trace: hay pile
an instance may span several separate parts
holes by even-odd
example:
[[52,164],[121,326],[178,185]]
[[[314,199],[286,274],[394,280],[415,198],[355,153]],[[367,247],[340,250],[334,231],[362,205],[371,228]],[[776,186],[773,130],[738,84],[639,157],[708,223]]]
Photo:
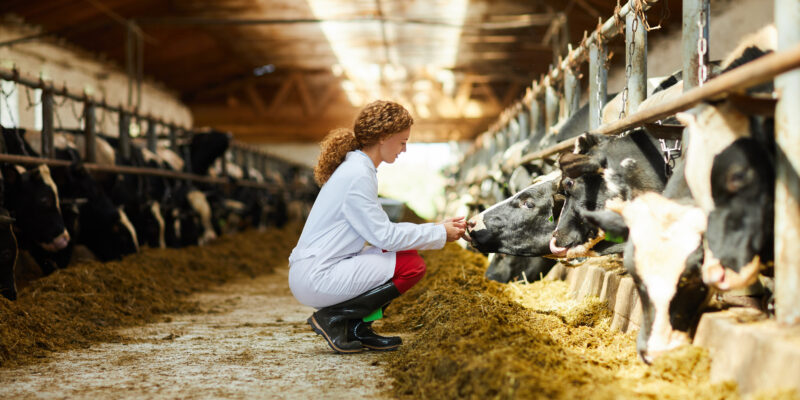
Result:
[[184,299],[187,294],[219,284],[236,277],[251,276],[271,272],[274,266],[285,262],[299,234],[295,225],[284,229],[227,235],[207,246],[178,249],[150,249],[115,262],[88,262],[73,266],[36,281],[21,290],[17,302],[12,302],[0,297],[0,366],[10,366],[35,361],[53,351],[87,346],[93,342],[122,340],[115,332],[114,328],[154,321],[159,314],[192,311],[197,307]]
[[503,285],[484,279],[486,259],[450,243],[444,250],[421,253],[429,266],[424,280],[392,304],[381,329],[416,334],[397,352],[385,355],[387,370],[394,379],[393,394],[400,398],[429,398],[572,399],[576,398],[605,399],[647,398],[670,399],[738,399],[734,383],[712,384],[708,382],[709,370],[708,358],[700,348],[688,347],[662,358],[650,368],[636,359],[635,337],[609,330],[610,314],[598,300],[568,301],[565,282],[538,282],[528,285]]

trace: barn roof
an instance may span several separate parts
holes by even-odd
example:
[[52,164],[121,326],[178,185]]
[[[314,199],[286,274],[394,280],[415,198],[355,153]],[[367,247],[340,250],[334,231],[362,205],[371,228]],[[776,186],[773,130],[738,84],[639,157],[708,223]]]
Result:
[[[111,59],[123,67],[136,62],[126,45],[129,32],[141,32],[141,40],[143,73],[175,91],[192,110],[196,123],[232,131],[239,140],[253,142],[288,142],[317,141],[335,126],[350,126],[359,107],[375,98],[391,98],[408,106],[416,118],[414,141],[439,141],[472,139],[487,128],[505,106],[520,98],[532,81],[544,73],[557,55],[565,53],[567,43],[579,43],[584,30],[594,30],[599,17],[610,18],[616,3],[606,0],[535,0],[523,2],[508,0],[306,0],[5,0],[0,6],[0,14],[15,14],[28,23],[40,26],[46,37],[61,37],[78,46]],[[668,11],[680,16],[680,5],[664,1],[649,12],[657,19]],[[619,43],[610,49],[620,54]]]

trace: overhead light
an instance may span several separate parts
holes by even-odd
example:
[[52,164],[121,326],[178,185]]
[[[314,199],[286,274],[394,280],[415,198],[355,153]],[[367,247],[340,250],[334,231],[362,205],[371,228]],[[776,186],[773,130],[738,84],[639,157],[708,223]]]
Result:
[[275,66],[272,64],[268,64],[255,68],[253,72],[255,76],[260,76],[271,73],[275,71]]

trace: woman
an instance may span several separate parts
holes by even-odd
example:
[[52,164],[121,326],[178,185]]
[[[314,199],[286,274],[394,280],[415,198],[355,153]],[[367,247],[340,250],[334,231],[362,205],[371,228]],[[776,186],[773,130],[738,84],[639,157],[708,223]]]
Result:
[[353,130],[339,129],[332,132],[321,142],[321,152],[314,176],[321,189],[308,217],[298,243],[290,256],[289,286],[298,301],[318,309],[308,320],[314,331],[325,339],[333,350],[339,353],[359,352],[366,348],[374,350],[395,350],[401,343],[400,337],[385,337],[375,334],[371,327],[372,314],[380,315],[380,310],[419,281],[425,272],[425,264],[415,249],[440,249],[448,241],[455,241],[464,234],[465,222],[463,218],[450,218],[437,224],[392,223],[379,204],[377,193],[377,168],[382,162],[393,163],[399,154],[405,151],[413,120],[408,111],[395,102],[376,101],[367,105],[358,115]]

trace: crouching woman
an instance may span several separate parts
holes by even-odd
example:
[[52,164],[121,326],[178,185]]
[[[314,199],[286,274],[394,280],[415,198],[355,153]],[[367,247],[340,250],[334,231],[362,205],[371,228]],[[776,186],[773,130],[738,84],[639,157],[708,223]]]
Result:
[[354,353],[364,350],[394,350],[401,345],[401,338],[379,336],[371,329],[371,323],[389,303],[417,283],[425,273],[425,263],[416,250],[439,249],[448,241],[455,241],[464,234],[465,224],[463,217],[447,219],[439,223],[416,224],[391,222],[379,203],[378,196],[377,168],[382,162],[391,163],[405,150],[413,120],[409,112],[396,102],[377,101],[367,105],[359,114],[352,129],[335,129],[321,142],[321,153],[314,172],[321,189],[308,217],[297,245],[290,255],[289,286],[297,301],[317,309],[308,320],[313,330],[324,338],[332,349],[339,353]]

